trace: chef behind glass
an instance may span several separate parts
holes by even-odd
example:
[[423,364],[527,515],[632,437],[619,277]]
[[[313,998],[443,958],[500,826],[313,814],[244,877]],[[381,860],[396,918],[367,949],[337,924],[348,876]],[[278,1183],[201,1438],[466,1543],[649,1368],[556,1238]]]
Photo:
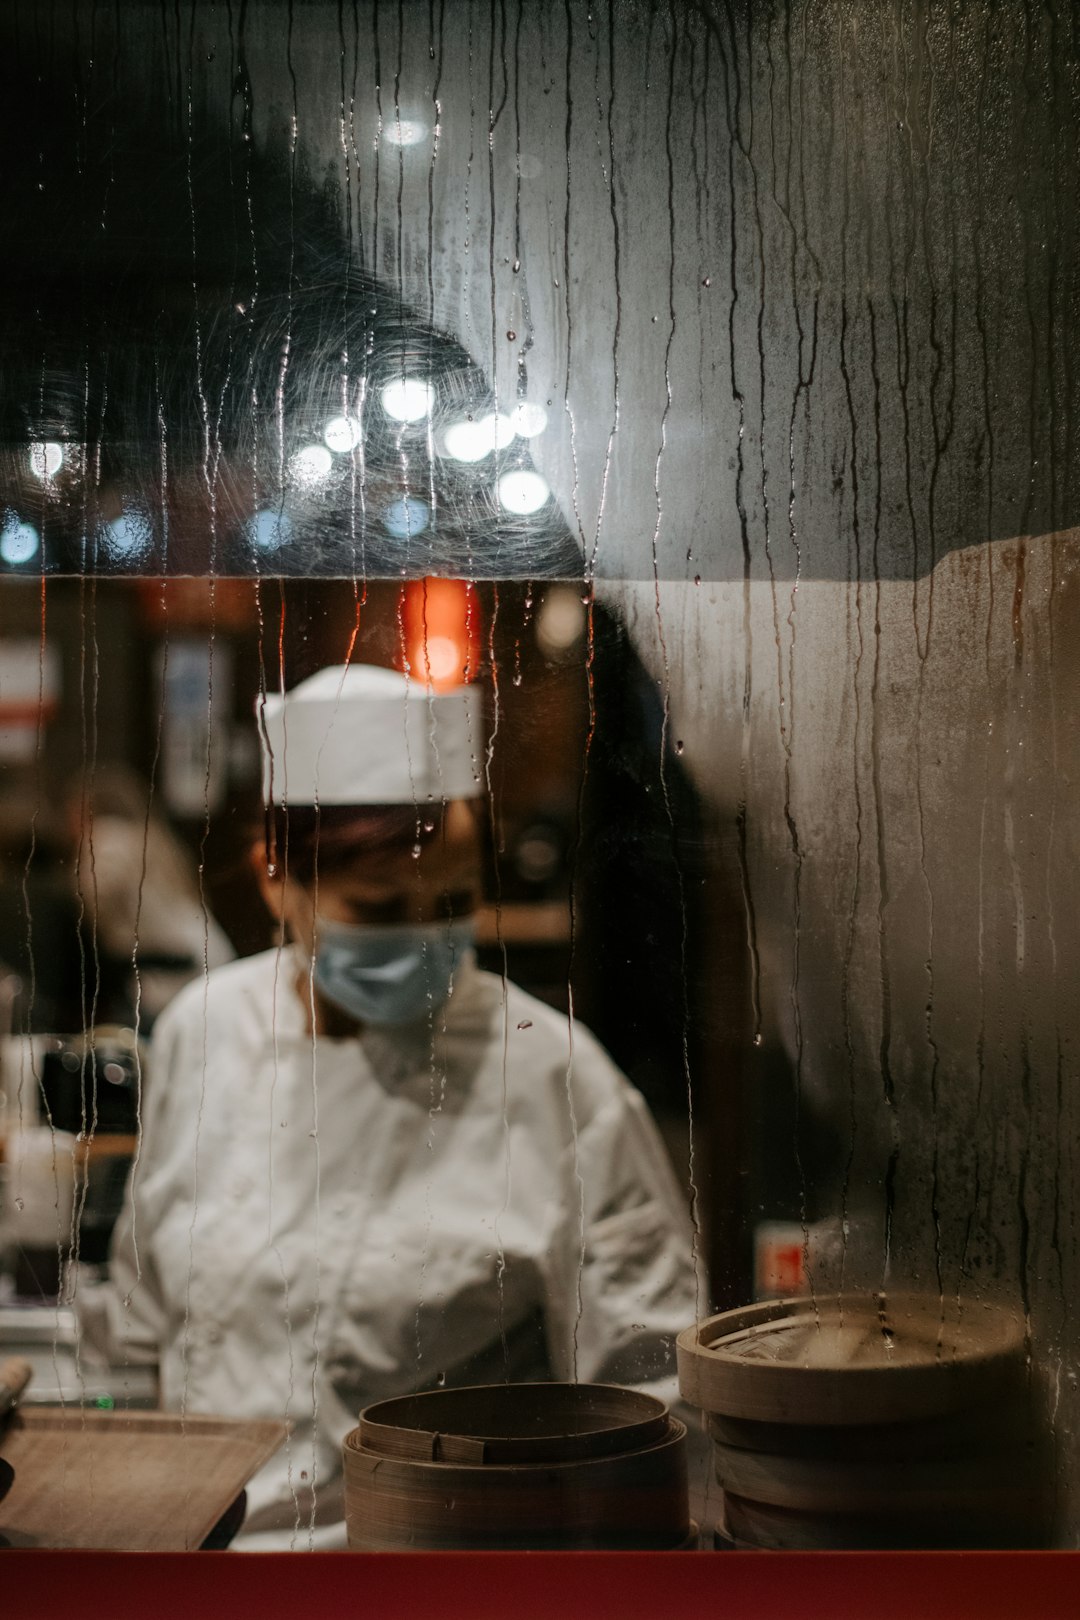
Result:
[[475,964],[471,940],[480,884],[480,766],[485,750],[478,694],[468,686],[440,694],[395,672],[357,665],[325,668],[259,713],[268,832],[258,851],[263,895],[280,930],[276,948],[220,968],[181,993],[157,1022],[148,1070],[142,1140],[105,1283],[78,1290],[86,1336],[114,1361],[157,1361],[164,1408],[241,1417],[287,1416],[292,1438],[250,1484],[241,1548],[344,1547],[340,1444],[365,1403],[423,1387],[548,1377],[632,1383],[674,1397],[673,1337],[696,1313],[688,1212],[644,1103],[586,1029]]

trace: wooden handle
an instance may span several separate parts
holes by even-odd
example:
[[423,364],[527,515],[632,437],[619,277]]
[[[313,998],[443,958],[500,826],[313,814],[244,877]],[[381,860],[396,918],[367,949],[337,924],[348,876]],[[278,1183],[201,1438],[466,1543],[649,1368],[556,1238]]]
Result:
[[12,1357],[0,1364],[0,1417],[10,1412],[17,1404],[23,1392],[31,1380],[33,1370],[31,1364],[23,1358]]

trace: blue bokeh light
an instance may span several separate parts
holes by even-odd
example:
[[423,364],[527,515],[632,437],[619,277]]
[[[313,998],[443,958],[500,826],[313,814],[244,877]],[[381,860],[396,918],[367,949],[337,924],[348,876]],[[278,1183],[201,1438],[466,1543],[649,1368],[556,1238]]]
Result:
[[292,523],[287,514],[272,509],[262,509],[249,521],[246,527],[247,538],[252,546],[259,551],[266,553],[273,552],[288,544],[292,536]]
[[413,497],[405,497],[394,502],[386,510],[383,516],[383,525],[390,535],[398,539],[408,539],[421,533],[428,527],[430,520],[430,509],[426,502]]
[[145,516],[135,513],[125,513],[105,524],[103,536],[105,546],[110,555],[119,558],[135,556],[147,549],[152,537],[151,527]]
[[19,566],[32,561],[39,551],[40,537],[36,528],[10,512],[5,515],[0,534],[0,559],[9,566]]

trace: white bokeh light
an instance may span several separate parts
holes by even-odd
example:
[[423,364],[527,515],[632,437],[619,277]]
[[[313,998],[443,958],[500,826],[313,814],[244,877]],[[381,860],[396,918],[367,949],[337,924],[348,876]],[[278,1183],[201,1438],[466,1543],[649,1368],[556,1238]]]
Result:
[[554,586],[545,593],[536,622],[536,640],[543,653],[550,658],[557,658],[567,653],[580,642],[587,628],[586,610],[579,589],[567,586]]
[[515,435],[511,419],[505,413],[490,413],[475,422],[465,420],[451,424],[443,433],[443,452],[451,458],[463,462],[476,462],[511,443]]
[[385,385],[380,396],[383,409],[394,420],[406,423],[418,422],[429,414],[435,401],[435,392],[431,384],[419,378],[401,378]]
[[384,139],[391,144],[400,147],[410,147],[421,143],[427,134],[427,125],[420,120],[413,118],[393,117],[383,125],[382,134]]
[[291,459],[291,469],[297,480],[303,483],[317,483],[328,475],[332,467],[332,457],[329,449],[322,445],[310,445],[298,451]]
[[29,454],[31,470],[40,480],[45,481],[54,477],[63,464],[64,454],[62,445],[53,441],[31,443]]
[[504,448],[512,442],[516,433],[512,420],[503,412],[488,414],[479,424],[480,428],[489,438],[492,448],[497,449]]
[[445,454],[455,460],[466,463],[479,461],[489,454],[492,447],[477,422],[460,421],[452,424],[445,430],[442,446]]
[[542,507],[549,498],[550,490],[548,483],[539,473],[528,469],[519,469],[504,474],[498,481],[497,494],[500,505],[509,511],[523,515],[534,513]]
[[362,431],[360,422],[353,417],[339,415],[331,419],[326,423],[323,434],[324,443],[333,452],[341,454],[351,452],[360,441]]
[[534,402],[521,402],[514,407],[510,418],[516,435],[523,438],[532,438],[543,432],[547,424],[548,418],[546,408]]

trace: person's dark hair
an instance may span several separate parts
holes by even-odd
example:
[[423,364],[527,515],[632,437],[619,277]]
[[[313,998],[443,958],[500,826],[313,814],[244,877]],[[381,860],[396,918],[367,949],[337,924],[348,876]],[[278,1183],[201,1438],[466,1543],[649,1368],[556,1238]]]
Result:
[[349,866],[361,854],[386,854],[433,842],[441,834],[445,813],[445,806],[389,805],[274,806],[268,813],[265,840],[267,865],[307,886],[319,876],[331,876]]

